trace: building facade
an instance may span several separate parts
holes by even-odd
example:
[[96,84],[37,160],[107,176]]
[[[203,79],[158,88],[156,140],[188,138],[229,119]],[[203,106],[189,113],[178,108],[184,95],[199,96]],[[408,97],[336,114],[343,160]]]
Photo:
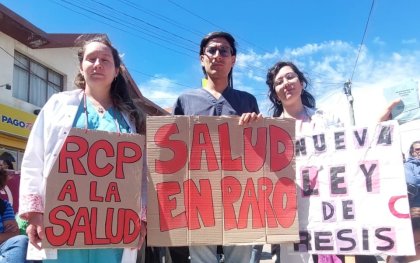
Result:
[[[58,92],[75,89],[73,82],[78,70],[77,55],[77,48],[75,48],[75,41],[81,34],[50,34],[43,31],[0,3],[0,140],[0,159],[7,158],[12,160],[16,170],[20,170],[21,162],[31,127],[39,111],[51,95]],[[167,115],[166,111],[143,96],[130,74],[123,65],[123,73],[129,84],[131,94],[138,105],[149,115]]]
[[[77,48],[75,46],[75,41],[81,34],[50,34],[43,31],[0,3],[0,160],[11,160],[14,170],[5,189],[0,190],[0,198],[7,199],[11,202],[16,213],[18,209],[19,184],[20,180],[19,172],[29,133],[38,113],[45,103],[55,93],[75,89],[74,80],[78,70]],[[135,103],[149,115],[168,115],[166,111],[143,96],[127,69],[122,64],[122,73],[128,83],[131,95]]]

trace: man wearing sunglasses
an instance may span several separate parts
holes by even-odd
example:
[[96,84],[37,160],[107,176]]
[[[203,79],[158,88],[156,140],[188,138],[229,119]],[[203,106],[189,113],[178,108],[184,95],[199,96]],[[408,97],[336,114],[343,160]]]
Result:
[[[229,33],[223,32],[212,32],[203,38],[200,45],[200,58],[202,69],[206,79],[205,84],[203,88],[191,90],[179,96],[174,106],[173,115],[230,116],[241,116],[239,120],[239,125],[260,119],[261,117],[256,99],[253,95],[233,88],[232,72],[236,59],[236,51],[235,40]],[[192,263],[217,262],[217,246],[190,246],[189,251]],[[223,250],[225,258],[225,262],[249,262],[252,250],[252,246],[244,246],[224,246]],[[170,248],[171,256],[173,262],[188,262],[188,258],[185,247]]]

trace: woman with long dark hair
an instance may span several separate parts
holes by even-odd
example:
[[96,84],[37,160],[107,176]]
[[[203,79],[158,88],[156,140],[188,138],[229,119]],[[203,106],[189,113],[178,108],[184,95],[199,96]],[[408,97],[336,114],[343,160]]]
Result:
[[[44,236],[43,221],[45,198],[45,183],[51,169],[69,132],[73,128],[81,128],[91,130],[99,130],[124,133],[145,133],[145,116],[135,105],[129,95],[126,81],[121,73],[121,60],[117,51],[105,36],[101,35],[86,40],[80,39],[81,47],[78,53],[79,65],[79,72],[74,83],[79,89],[63,92],[53,95],[44,106],[39,114],[30,134],[22,163],[20,189],[20,209],[19,214],[22,219],[28,220],[29,224],[27,231],[30,242],[40,249],[39,243]],[[117,263],[121,262],[124,253],[134,255],[130,249],[115,249],[92,249],[58,250],[58,260],[46,260],[43,262],[110,262]],[[145,202],[142,206],[142,220],[145,220]],[[142,195],[146,194],[143,190]]]
[[[333,127],[342,127],[343,123],[337,117],[332,114],[328,114],[316,108],[315,98],[307,91],[308,81],[304,74],[294,63],[285,61],[280,61],[270,68],[267,74],[266,82],[269,88],[269,98],[272,103],[272,107],[273,117],[286,118],[291,118],[297,120],[297,133],[307,130],[312,131],[322,131],[325,129]],[[338,262],[338,260],[344,261],[344,256],[328,255],[314,255],[313,259],[315,263],[320,262]],[[368,263],[377,262],[375,256],[356,256],[356,263]],[[277,258],[280,259],[280,249],[278,249]]]

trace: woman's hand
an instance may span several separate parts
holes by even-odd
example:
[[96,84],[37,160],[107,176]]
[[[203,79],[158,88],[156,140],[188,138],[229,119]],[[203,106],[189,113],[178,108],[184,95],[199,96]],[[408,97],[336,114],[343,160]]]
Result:
[[262,119],[262,114],[260,113],[258,114],[254,112],[250,113],[243,113],[240,118],[239,121],[239,125],[249,124],[250,123]]
[[379,118],[379,122],[386,121],[392,119],[392,117],[391,113],[395,106],[399,103],[400,103],[401,99],[395,99],[389,104],[387,106],[380,116]]
[[139,238],[138,249],[140,250],[142,247],[143,243],[144,243],[147,231],[147,222],[143,221],[141,221],[141,228]]
[[131,248],[134,249],[141,250],[147,233],[147,222],[141,220],[141,224],[139,237],[139,241],[137,247],[138,248]]
[[41,213],[33,213],[30,217],[28,221],[29,224],[26,230],[30,243],[36,247],[37,249],[41,249],[40,243],[44,237],[43,220],[43,214]]

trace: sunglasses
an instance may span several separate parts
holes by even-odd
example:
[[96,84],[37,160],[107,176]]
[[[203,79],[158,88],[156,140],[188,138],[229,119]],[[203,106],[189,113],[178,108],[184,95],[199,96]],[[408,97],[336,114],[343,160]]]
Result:
[[217,52],[218,51],[219,51],[219,55],[223,57],[228,57],[232,56],[232,49],[229,47],[223,46],[219,47],[213,46],[209,46],[211,47],[207,47],[204,52],[205,54],[212,57],[216,56]]

